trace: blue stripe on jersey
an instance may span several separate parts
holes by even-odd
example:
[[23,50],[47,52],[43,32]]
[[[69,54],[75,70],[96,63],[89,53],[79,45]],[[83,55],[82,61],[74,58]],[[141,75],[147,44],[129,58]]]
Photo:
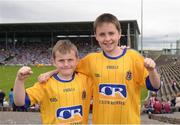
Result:
[[69,80],[65,80],[59,79],[61,78],[57,75],[59,74],[54,74],[53,77],[58,81],[66,83],[64,82],[70,82],[74,79],[75,75],[75,73],[73,73],[72,78]]
[[157,89],[153,87],[151,82],[150,81],[149,76],[147,76],[146,81],[146,86],[148,90],[155,91],[155,92],[159,90],[161,87],[160,85],[159,89]]
[[124,55],[125,55],[127,49],[126,48],[124,49],[123,50],[122,54],[119,55],[115,57],[112,57],[108,55],[103,51],[103,55],[106,57],[110,59],[117,59]]
[[28,95],[26,92],[25,99],[25,107],[27,107],[25,108],[30,107],[31,103]]

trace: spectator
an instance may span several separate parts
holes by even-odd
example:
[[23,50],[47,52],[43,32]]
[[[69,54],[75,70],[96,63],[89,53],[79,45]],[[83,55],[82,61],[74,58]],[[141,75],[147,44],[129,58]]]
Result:
[[35,104],[30,107],[29,108],[30,110],[35,111],[36,111],[36,112],[40,110],[40,108],[39,104]]
[[170,102],[165,102],[163,106],[165,113],[170,113],[171,109],[170,106]]
[[5,98],[5,94],[0,88],[0,106],[3,106],[4,98]]
[[180,93],[178,93],[176,99],[176,103],[175,108],[177,108],[180,113]]
[[171,107],[175,107],[176,103],[176,97],[174,96],[172,96],[171,105]]
[[150,114],[152,114],[154,111],[154,109],[148,101],[145,101],[143,107],[142,108],[143,112]]
[[160,114],[161,112],[162,114],[162,105],[161,101],[157,100],[157,97],[155,100],[154,107],[153,105],[154,109],[154,113]]
[[161,85],[162,87],[164,83],[162,79],[160,83],[161,83]]
[[12,87],[9,93],[9,106],[11,106],[12,108],[14,100],[13,95],[13,89]]
[[172,88],[175,92],[176,91],[175,87],[176,85],[176,81],[174,80],[172,80]]
[[157,94],[154,92],[152,92],[152,94],[149,100],[149,107],[154,107],[156,96],[157,98]]
[[27,112],[27,110],[26,106],[16,106],[14,103],[14,101],[12,107],[13,107],[13,111],[23,112]]

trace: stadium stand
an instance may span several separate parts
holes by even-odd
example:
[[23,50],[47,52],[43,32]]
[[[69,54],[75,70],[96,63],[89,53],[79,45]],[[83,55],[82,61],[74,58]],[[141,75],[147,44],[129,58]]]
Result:
[[[180,109],[176,109],[174,104],[172,104],[173,101],[177,96],[180,91],[180,69],[179,71],[180,65],[180,55],[161,55],[153,56],[155,55],[151,56],[155,58],[157,59],[155,60],[158,67],[158,71],[161,76],[161,89],[156,93],[156,98],[163,103],[166,104],[165,108],[169,110],[167,107],[168,102],[171,106],[171,112],[173,111],[177,111]],[[148,97],[146,101],[147,104],[148,104],[147,102],[151,102],[151,98],[153,94],[154,93],[150,92]],[[154,108],[156,107],[152,106],[150,107]],[[150,53],[148,56],[150,56],[151,57]],[[146,106],[147,108],[148,110],[148,106]],[[161,112],[162,114],[164,111]],[[164,112],[168,112],[166,111]]]
[[[30,43],[16,46],[16,48],[10,48],[10,46],[7,50],[3,49],[3,45],[2,48],[0,50],[0,62],[1,64],[10,65],[35,65],[37,64],[50,65],[52,64],[51,59],[51,45],[37,42],[32,42],[34,43]],[[93,47],[89,47],[89,43],[88,42],[84,42],[82,45],[81,42],[78,42],[74,41],[74,42],[78,48],[80,53],[79,54],[80,58],[84,57],[84,56],[93,51],[98,51],[98,45],[94,45]]]
[[39,63],[48,64],[50,63],[50,52],[48,46],[49,45],[36,43],[31,43],[31,46],[26,45],[20,46],[15,47],[17,48],[11,48],[7,50],[5,50],[1,49],[0,60],[1,58],[1,63],[3,63],[7,65],[18,65],[22,64],[27,65]]
[[[178,55],[163,55],[159,57],[156,61],[156,62],[158,66],[158,70],[161,75],[161,77],[163,81],[164,84],[163,85],[158,93],[158,97],[159,97],[164,101],[168,101],[172,100],[173,95],[174,96],[176,96],[177,93],[180,92],[180,70],[179,72],[180,64],[180,56]],[[172,87],[172,83],[173,79],[176,83],[175,87],[174,85],[175,90],[174,91]]]
[[[163,101],[167,101],[171,100],[174,95],[175,97],[177,93],[180,92],[180,70],[179,72],[180,64],[180,55],[164,55],[161,53],[148,53],[148,57],[150,57],[154,59],[157,65],[159,74],[160,74],[161,78],[161,80],[163,84],[160,90],[157,94],[158,94],[158,98],[159,98]],[[173,80],[176,84],[174,87],[174,89],[173,91],[172,84]]]

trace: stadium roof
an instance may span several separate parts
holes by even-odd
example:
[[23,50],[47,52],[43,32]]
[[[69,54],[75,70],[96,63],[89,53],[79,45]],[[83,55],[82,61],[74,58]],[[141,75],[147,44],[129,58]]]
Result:
[[[0,31],[1,35],[6,32],[10,33],[14,33],[25,36],[29,34],[28,33],[34,34],[34,35],[38,33],[38,35],[47,35],[52,32],[53,32],[54,35],[66,35],[64,36],[71,35],[92,35],[94,34],[93,29],[93,21],[88,21],[90,22],[57,22],[37,23],[6,23],[0,24]],[[122,34],[125,35],[127,34],[128,24],[130,24],[130,34],[134,34],[135,30],[140,34],[139,28],[136,20],[126,20],[124,21],[120,21],[122,30]]]

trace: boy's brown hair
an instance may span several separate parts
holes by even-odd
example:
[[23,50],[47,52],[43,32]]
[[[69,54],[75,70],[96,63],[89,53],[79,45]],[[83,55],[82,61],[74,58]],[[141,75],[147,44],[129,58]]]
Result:
[[52,51],[53,60],[54,59],[56,58],[55,54],[57,51],[62,54],[70,53],[72,51],[76,52],[75,53],[75,55],[78,59],[78,51],[76,46],[69,40],[61,40],[57,41],[57,42],[53,48]]
[[93,27],[95,34],[96,32],[96,28],[104,23],[110,23],[114,24],[118,31],[121,32],[121,26],[117,18],[113,15],[108,13],[105,13],[103,14],[98,17],[97,18],[94,23]]

